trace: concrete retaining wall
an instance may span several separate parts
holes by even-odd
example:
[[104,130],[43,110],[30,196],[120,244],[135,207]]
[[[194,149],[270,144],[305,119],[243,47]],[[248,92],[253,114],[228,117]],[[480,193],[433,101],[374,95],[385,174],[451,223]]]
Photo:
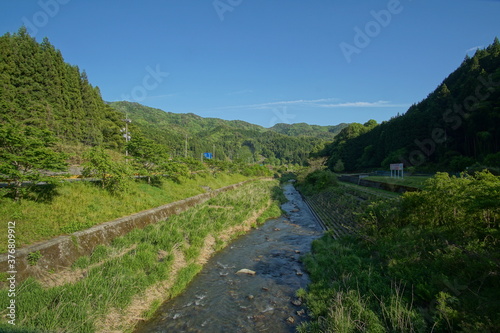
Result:
[[358,176],[344,176],[346,175],[338,177],[339,181],[348,182],[367,187],[376,188],[388,191],[399,193],[412,192],[419,191],[418,188],[411,187],[403,185],[392,184],[374,181],[368,180],[363,179]]
[[[113,239],[126,234],[136,228],[143,228],[149,225],[166,219],[170,216],[177,214],[197,205],[205,202],[221,193],[235,189],[254,180],[250,180],[222,188],[169,204],[104,223],[83,231],[76,232],[70,235],[62,236],[17,250],[15,255],[16,265],[15,270],[17,271],[16,278],[17,282],[21,282],[30,276],[37,278],[49,272],[56,272],[71,266],[75,260],[84,255],[90,255],[96,246],[102,244],[108,245]],[[9,267],[7,254],[0,254],[0,272],[13,271]],[[27,259],[29,253],[40,251],[41,257],[35,266],[30,266]]]

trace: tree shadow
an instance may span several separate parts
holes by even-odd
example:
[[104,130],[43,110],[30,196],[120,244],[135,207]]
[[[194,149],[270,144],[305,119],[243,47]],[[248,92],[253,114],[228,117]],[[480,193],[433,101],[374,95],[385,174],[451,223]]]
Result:
[[154,187],[161,188],[163,187],[164,179],[162,176],[151,176],[149,180],[148,177],[140,177],[135,180],[140,183],[144,183]]
[[25,197],[25,199],[38,202],[45,203],[51,203],[54,199],[56,197],[60,194],[58,190],[58,184],[42,184],[28,187],[28,192]]
[[[36,185],[22,186],[19,190],[19,200],[27,200],[35,202],[47,203],[51,203],[55,197],[59,195],[58,188],[58,184],[42,184]],[[8,186],[0,189],[0,196],[11,199],[12,200],[16,200],[16,188],[13,186]]]

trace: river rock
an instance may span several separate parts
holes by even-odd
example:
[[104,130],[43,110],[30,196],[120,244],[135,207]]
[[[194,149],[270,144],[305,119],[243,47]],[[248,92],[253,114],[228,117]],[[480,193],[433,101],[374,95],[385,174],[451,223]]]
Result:
[[287,318],[287,322],[291,324],[293,324],[295,321],[295,319],[291,316]]
[[256,275],[256,272],[248,269],[243,269],[239,270],[236,274],[243,274],[252,275],[252,276]]

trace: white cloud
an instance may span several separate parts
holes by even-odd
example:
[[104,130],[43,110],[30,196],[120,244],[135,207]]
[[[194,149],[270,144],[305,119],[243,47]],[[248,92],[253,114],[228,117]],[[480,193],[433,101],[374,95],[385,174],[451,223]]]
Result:
[[356,102],[348,102],[332,104],[324,104],[318,105],[319,107],[328,108],[347,108],[351,107],[364,108],[368,108],[389,107],[406,107],[409,105],[401,104],[393,104],[387,101],[367,102],[360,101]]
[[238,108],[253,109],[272,109],[277,107],[281,107],[293,105],[314,106],[318,106],[318,102],[319,103],[331,102],[339,99],[333,98],[323,98],[325,99],[307,100],[302,100],[304,99],[299,100],[283,101],[271,102],[256,104],[239,105],[235,106],[220,107],[215,109],[234,109]]
[[479,49],[483,47],[481,46],[476,46],[474,47],[473,47],[469,49],[468,48],[465,52],[466,54],[471,53],[473,53]]
[[213,108],[218,110],[237,109],[267,110],[277,109],[275,108],[294,106],[312,108],[381,108],[404,107],[409,107],[409,104],[395,104],[388,101],[364,102],[364,101],[331,103],[340,100],[337,98],[324,98],[322,99],[306,100],[302,99],[298,100],[282,101],[254,104],[239,105]]

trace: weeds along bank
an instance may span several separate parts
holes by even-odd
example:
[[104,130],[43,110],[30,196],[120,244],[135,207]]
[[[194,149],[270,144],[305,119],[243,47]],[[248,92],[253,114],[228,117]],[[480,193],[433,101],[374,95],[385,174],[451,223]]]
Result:
[[[141,230],[137,229],[122,237],[115,239],[111,246],[98,246],[90,256],[82,257],[75,262],[71,270],[55,274],[44,281],[36,281],[30,278],[17,286],[17,332],[35,331],[62,332],[95,332],[126,331],[131,329],[137,320],[151,316],[162,302],[180,293],[191,279],[199,272],[204,262],[215,251],[223,248],[230,240],[269,218],[281,215],[279,204],[284,197],[276,181],[261,181],[249,183],[231,192],[225,192],[201,205]],[[0,293],[0,304],[8,304],[8,291],[3,289]],[[0,330],[12,329],[1,316],[3,323]]]
[[[251,178],[240,174],[219,173],[214,176],[207,174],[201,174],[183,178],[179,181],[159,179],[149,185],[146,180],[129,181],[127,192],[115,193],[102,189],[98,184],[87,182],[63,183],[54,188],[50,187],[37,189],[23,200],[16,202],[7,197],[0,197],[1,221],[16,221],[16,240],[18,248],[27,245],[52,238],[56,236],[84,230],[96,225],[138,212],[156,207],[204,193],[209,189],[216,189],[250,179]],[[0,253],[7,253],[7,238],[3,237],[0,241]],[[0,223],[0,233],[6,235],[8,223]]]
[[[313,243],[313,252],[304,259],[312,281],[307,291],[301,290],[299,294],[306,302],[313,319],[299,328],[300,332],[500,332],[500,235],[499,231],[500,213],[500,179],[486,172],[456,178],[442,173],[427,181],[424,191],[406,194],[396,199],[370,200],[355,219],[356,225],[355,232],[335,239],[328,235]],[[334,187],[315,194],[317,200],[325,200],[333,215],[344,213],[345,218],[351,216],[346,210],[360,211],[354,205],[349,208],[349,195]]]

